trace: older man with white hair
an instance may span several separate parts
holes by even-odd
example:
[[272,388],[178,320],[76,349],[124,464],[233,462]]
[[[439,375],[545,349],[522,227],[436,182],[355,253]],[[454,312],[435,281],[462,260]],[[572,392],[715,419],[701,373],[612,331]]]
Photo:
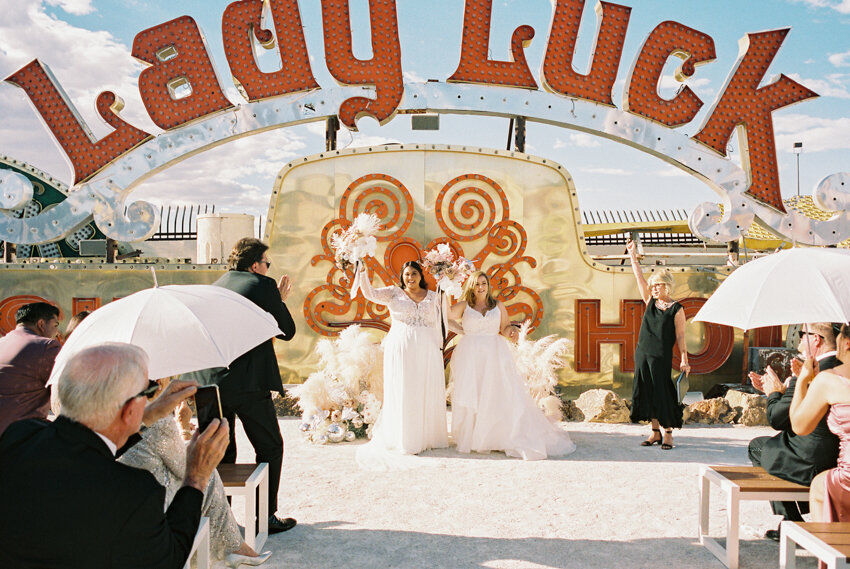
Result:
[[60,415],[53,423],[36,419],[20,421],[9,427],[0,440],[0,567],[127,568],[180,568],[185,564],[199,524],[203,493],[209,478],[227,448],[229,432],[227,422],[214,421],[203,433],[195,433],[187,450],[186,479],[168,509],[163,513],[165,491],[150,473],[115,462],[119,450],[136,442],[141,423],[152,424],[196,391],[191,382],[173,382],[155,402],[145,405],[153,387],[147,379],[147,356],[140,348],[127,344],[110,343],[84,349],[71,357],[57,382]]

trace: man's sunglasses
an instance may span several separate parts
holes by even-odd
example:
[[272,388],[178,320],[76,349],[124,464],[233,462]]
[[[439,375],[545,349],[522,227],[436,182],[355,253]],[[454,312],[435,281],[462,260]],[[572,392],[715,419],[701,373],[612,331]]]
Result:
[[142,397],[148,398],[152,396],[160,387],[158,381],[149,380],[147,387],[135,395],[129,398],[125,403],[137,398]]
[[801,330],[797,332],[800,339],[801,339],[806,335],[814,335],[819,337],[823,340],[825,338],[821,335],[813,332],[808,332]]
[[267,260],[261,260],[260,262],[265,264],[267,268],[270,268],[271,264],[271,261]]

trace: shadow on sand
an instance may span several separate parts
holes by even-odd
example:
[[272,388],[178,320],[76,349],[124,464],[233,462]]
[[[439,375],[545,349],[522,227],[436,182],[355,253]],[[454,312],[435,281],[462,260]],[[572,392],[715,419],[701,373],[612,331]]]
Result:
[[[521,538],[489,538],[402,531],[346,529],[347,522],[330,522],[300,526],[292,534],[292,546],[275,555],[274,562],[290,569],[305,567],[353,567],[352,562],[356,559],[356,566],[374,568],[459,568],[512,567],[525,569],[607,567],[621,569],[679,568],[684,569],[722,569],[722,564],[695,539],[671,538],[650,538],[626,541],[550,539],[537,537]],[[740,569],[759,569],[778,566],[778,544],[767,540],[745,540],[740,543]],[[817,567],[816,561],[810,557],[798,557],[798,567],[805,569]]]

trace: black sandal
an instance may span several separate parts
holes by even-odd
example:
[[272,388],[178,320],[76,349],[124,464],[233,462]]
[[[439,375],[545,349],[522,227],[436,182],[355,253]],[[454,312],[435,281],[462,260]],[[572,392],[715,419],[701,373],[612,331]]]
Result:
[[[673,446],[672,444],[664,443],[661,446],[662,450],[670,450],[674,447]],[[672,435],[672,429],[665,429],[665,434]]]
[[[661,444],[663,439],[653,440],[651,437],[650,439],[640,442],[641,446],[651,446],[654,444]],[[661,433],[660,429],[654,429],[653,427],[652,431],[660,434]]]

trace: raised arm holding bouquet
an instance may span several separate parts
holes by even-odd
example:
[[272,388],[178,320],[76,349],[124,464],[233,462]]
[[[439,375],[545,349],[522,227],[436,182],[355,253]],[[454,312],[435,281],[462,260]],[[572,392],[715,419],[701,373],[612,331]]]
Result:
[[354,266],[354,278],[351,291],[351,299],[356,296],[359,285],[359,276],[358,265],[362,259],[368,256],[374,256],[377,245],[376,234],[381,228],[378,217],[374,214],[361,213],[357,216],[349,227],[341,232],[333,234],[329,242],[335,253],[335,263],[341,270],[345,271]]

